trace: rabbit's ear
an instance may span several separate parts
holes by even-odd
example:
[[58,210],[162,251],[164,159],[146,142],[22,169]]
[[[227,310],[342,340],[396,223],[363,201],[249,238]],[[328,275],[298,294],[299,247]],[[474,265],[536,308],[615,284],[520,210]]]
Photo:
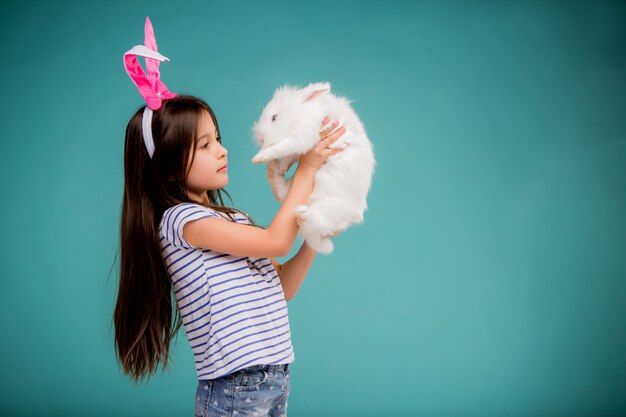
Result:
[[330,92],[331,86],[332,85],[328,82],[318,83],[312,83],[303,89],[306,97],[305,101],[309,101],[312,100],[318,96]]

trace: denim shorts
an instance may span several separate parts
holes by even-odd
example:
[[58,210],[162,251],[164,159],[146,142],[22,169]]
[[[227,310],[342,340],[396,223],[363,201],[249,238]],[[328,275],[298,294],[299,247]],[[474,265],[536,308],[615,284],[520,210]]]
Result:
[[257,365],[241,369],[230,374],[211,380],[199,380],[196,393],[194,417],[260,417],[264,416],[277,417],[287,417],[287,402],[290,391],[290,364],[283,365]]

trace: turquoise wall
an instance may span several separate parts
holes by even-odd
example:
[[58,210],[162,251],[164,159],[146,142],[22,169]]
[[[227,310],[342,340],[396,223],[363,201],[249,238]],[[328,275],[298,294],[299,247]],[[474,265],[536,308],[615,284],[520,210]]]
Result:
[[123,182],[124,125],[143,101],[122,66],[122,53],[143,41],[144,20],[151,17],[160,51],[172,60],[161,65],[162,78],[172,91],[203,96],[216,110],[229,154],[231,203],[267,226],[279,208],[267,185],[263,168],[249,162],[256,151],[249,129],[279,85],[330,80],[336,93],[352,98],[374,144],[378,164],[363,225],[353,227],[334,239],[336,252],[329,256],[319,255],[297,297],[288,304],[296,359],[292,369],[291,416],[600,416],[626,415],[626,5],[622,2],[285,2],[152,1],[148,2],[3,2],[0,23],[2,149],[0,157],[2,251],[0,415],[12,416],[192,416],[196,381],[193,359],[184,331],[172,345],[174,364],[145,384],[134,385],[119,370],[114,357],[112,319],[118,276],[115,263]]

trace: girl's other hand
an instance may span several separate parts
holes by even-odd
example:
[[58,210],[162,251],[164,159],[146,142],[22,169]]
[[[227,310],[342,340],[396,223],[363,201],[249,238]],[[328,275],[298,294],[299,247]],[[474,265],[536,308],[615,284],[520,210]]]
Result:
[[[304,154],[299,157],[299,166],[303,165],[312,168],[316,171],[325,163],[327,158],[344,150],[343,148],[329,148],[329,146],[345,133],[345,127],[341,127],[333,132],[333,129],[339,124],[336,120],[326,129],[320,131],[320,142]],[[322,122],[322,128],[329,120],[327,116]]]

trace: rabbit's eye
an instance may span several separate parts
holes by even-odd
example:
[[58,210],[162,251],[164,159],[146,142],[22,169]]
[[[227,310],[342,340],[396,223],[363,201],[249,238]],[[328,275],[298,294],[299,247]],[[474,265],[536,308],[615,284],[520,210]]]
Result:
[[275,121],[277,117],[277,114],[274,114],[272,117],[272,121]]

